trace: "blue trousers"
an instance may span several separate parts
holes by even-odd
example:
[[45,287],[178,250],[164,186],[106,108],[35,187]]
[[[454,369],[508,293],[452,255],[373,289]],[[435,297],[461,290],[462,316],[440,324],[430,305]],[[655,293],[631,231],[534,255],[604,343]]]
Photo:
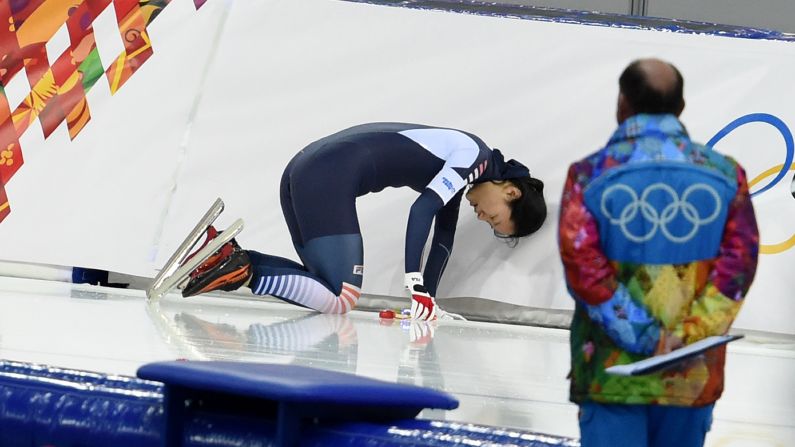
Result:
[[611,405],[592,403],[582,403],[580,407],[579,421],[582,447],[702,447],[707,433],[711,427],[714,404],[701,407],[681,407],[650,405]]

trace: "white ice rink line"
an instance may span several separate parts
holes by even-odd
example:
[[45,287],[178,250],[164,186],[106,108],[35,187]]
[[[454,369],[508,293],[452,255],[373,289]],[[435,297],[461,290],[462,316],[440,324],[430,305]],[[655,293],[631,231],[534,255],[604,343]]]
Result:
[[[319,315],[288,304],[214,296],[184,299],[173,293],[153,307],[146,304],[143,291],[115,289],[38,280],[0,277],[0,358],[132,376],[142,363],[180,358],[288,363],[346,372],[396,382],[417,384],[447,391],[462,401],[457,411],[425,411],[421,417],[514,427],[577,438],[576,406],[568,402],[568,330],[471,322],[438,322],[432,337],[421,337],[422,326],[384,325],[374,313],[355,311],[346,316]],[[750,337],[729,345],[725,393],[715,410],[715,422],[706,444],[711,447],[795,446],[795,343]]]

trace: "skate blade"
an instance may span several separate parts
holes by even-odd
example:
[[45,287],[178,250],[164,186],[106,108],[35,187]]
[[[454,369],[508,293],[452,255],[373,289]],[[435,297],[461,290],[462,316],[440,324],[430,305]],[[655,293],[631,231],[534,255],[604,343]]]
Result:
[[230,241],[243,230],[244,223],[242,219],[237,219],[231,226],[221,232],[216,238],[212,240],[192,257],[179,266],[174,273],[163,280],[159,288],[152,289],[152,296],[148,299],[159,299],[176,287],[187,281],[191,272],[192,272],[202,264],[224,245]]
[[162,291],[164,282],[167,278],[172,276],[187,257],[189,253],[194,247],[204,234],[207,228],[214,222],[224,209],[224,204],[221,198],[217,198],[213,204],[208,210],[159,272],[146,292],[148,301],[154,298],[159,298],[166,293],[157,291]]

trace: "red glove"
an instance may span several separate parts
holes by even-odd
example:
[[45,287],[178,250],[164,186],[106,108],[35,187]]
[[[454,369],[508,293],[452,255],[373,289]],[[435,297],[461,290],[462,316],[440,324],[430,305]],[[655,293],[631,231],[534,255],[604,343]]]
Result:
[[412,273],[407,273],[405,277],[405,286],[411,298],[411,307],[410,314],[412,319],[423,320],[432,320],[436,319],[436,305],[435,300],[428,292],[423,283],[423,278],[420,272],[414,272]]

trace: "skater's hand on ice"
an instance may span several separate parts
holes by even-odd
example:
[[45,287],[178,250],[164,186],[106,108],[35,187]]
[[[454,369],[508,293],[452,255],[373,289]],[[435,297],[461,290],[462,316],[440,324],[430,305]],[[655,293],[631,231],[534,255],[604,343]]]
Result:
[[418,291],[415,286],[415,290],[412,294],[411,317],[412,319],[421,320],[426,320],[428,321],[436,319],[435,308],[436,306],[435,299],[426,292],[425,292],[423,286],[423,291]]
[[428,292],[424,285],[421,273],[417,272],[407,273],[405,277],[405,286],[411,298],[411,308],[410,315],[412,319],[419,320],[434,320],[436,317],[436,305],[435,300]]

